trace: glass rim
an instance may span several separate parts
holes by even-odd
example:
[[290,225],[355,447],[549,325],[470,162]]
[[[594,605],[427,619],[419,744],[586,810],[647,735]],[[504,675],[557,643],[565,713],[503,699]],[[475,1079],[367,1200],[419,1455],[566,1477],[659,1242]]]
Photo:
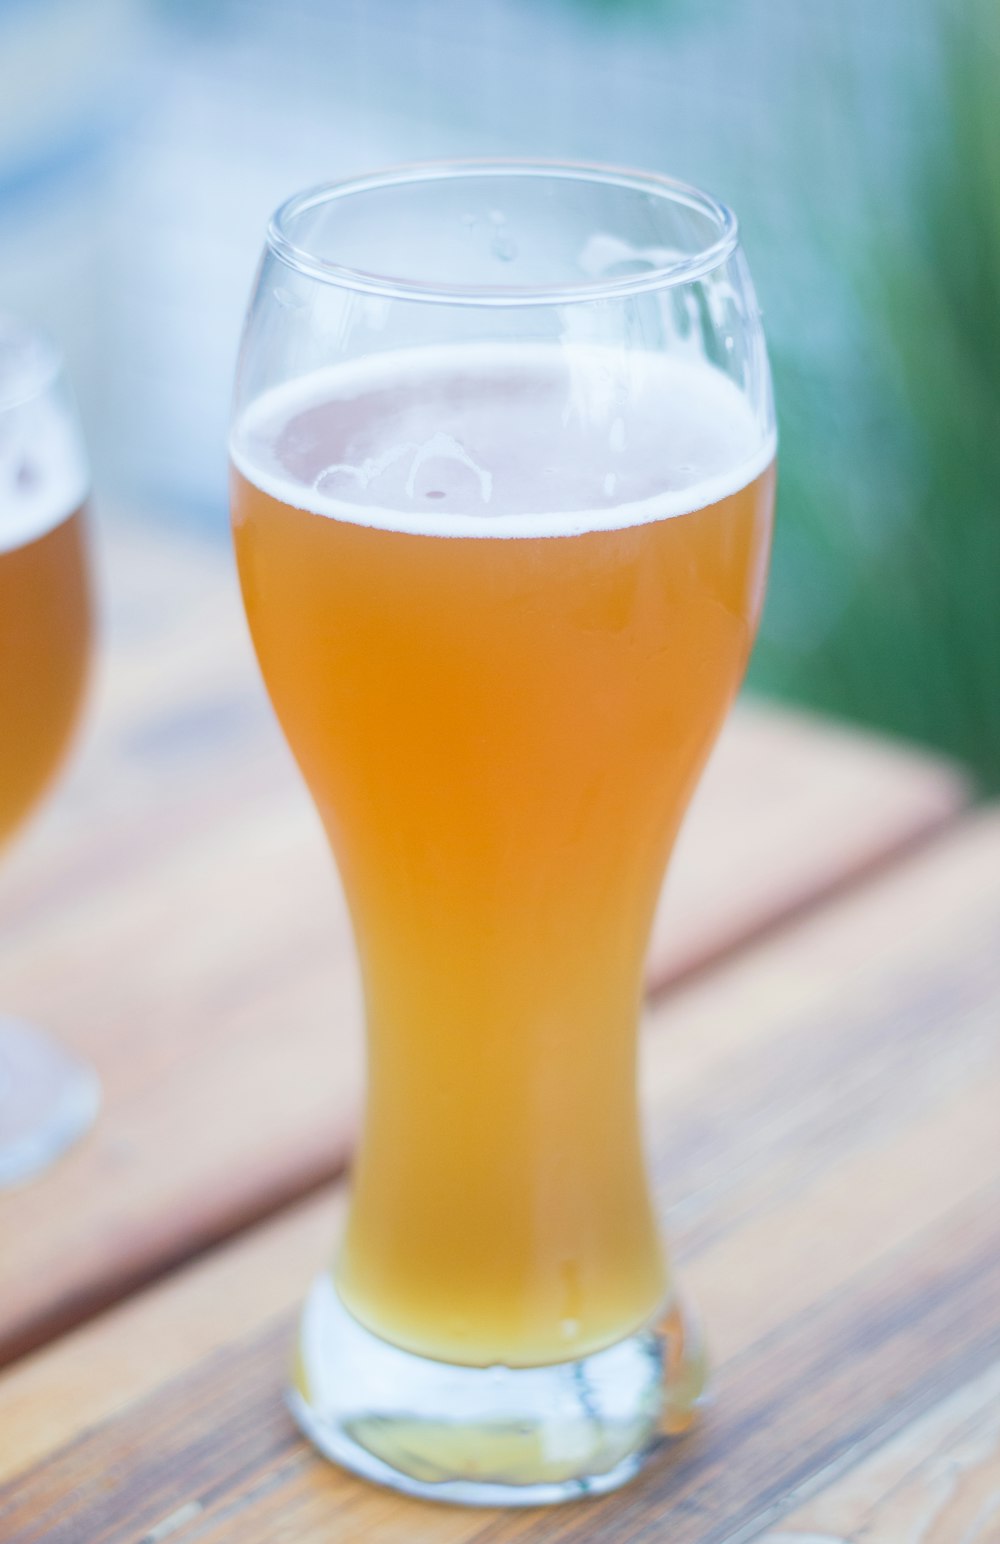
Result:
[[11,349],[13,365],[8,377],[0,367],[0,414],[12,411],[44,395],[60,377],[63,367],[62,353],[44,330],[22,320],[14,314],[0,310],[0,355],[7,344]]
[[[690,283],[711,273],[735,251],[739,242],[738,220],[729,206],[696,186],[660,173],[637,171],[604,164],[540,159],[469,159],[418,162],[366,175],[316,185],[292,195],[277,208],[267,227],[266,247],[287,266],[327,284],[385,298],[467,306],[508,306],[547,305],[620,298]],[[716,237],[697,251],[681,255],[636,274],[550,285],[461,284],[408,279],[404,276],[377,273],[337,263],[296,242],[291,230],[295,220],[314,209],[361,193],[425,183],[484,178],[537,178],[598,184],[650,195],[701,213],[715,225]]]

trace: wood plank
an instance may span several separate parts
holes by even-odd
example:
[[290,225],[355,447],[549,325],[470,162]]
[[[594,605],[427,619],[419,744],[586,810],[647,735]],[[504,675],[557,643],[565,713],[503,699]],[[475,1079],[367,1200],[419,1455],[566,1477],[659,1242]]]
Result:
[[[43,1023],[97,1062],[104,1084],[105,1108],[96,1131],[48,1175],[21,1192],[0,1195],[0,1237],[17,1241],[4,1252],[0,1298],[0,1360],[10,1359],[203,1249],[308,1192],[340,1170],[350,1149],[361,1075],[359,992],[345,913],[317,822],[264,701],[249,647],[228,554],[194,540],[115,526],[103,547],[108,642],[84,745],[61,793],[0,871],[0,997],[6,1009]],[[961,776],[937,761],[772,710],[753,708],[735,715],[694,809],[651,960],[652,984],[674,980],[947,826],[967,795]]]
[[298,1439],[279,1402],[295,1303],[324,1252],[330,1200],[318,1199],[244,1237],[7,1372],[0,1382],[0,1533],[6,1544],[119,1544],[168,1535],[183,1544],[319,1544],[328,1540],[663,1540],[676,1544],[736,1544],[769,1528],[793,1506],[795,1528],[812,1526],[803,1495],[912,1431],[1000,1357],[1000,812],[967,821],[947,839],[658,1003],[652,1013],[644,1080],[655,1181],[688,1286],[702,1306],[718,1365],[715,1402],[702,1426],[681,1443],[665,1446],[634,1485],[606,1500],[523,1516],[450,1510],[392,1498],[325,1465]]
[[758,1536],[758,1544],[894,1544],[993,1544],[1000,1536],[1000,1361],[993,1364],[807,1502],[787,1515],[779,1528]]

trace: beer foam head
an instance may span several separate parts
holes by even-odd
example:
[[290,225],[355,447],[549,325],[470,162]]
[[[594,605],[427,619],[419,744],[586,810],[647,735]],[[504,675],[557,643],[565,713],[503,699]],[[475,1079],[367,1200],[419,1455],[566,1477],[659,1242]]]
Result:
[[703,360],[644,351],[624,352],[590,344],[516,346],[474,344],[387,352],[312,373],[263,393],[236,419],[230,449],[240,474],[278,501],[328,517],[393,530],[440,536],[556,536],[628,526],[692,512],[741,489],[763,470],[775,453],[773,427],[764,428],[733,381]]
[[37,539],[65,519],[85,500],[88,486],[88,470],[82,439],[71,400],[61,382],[57,360],[43,343],[11,325],[0,325],[0,553]]

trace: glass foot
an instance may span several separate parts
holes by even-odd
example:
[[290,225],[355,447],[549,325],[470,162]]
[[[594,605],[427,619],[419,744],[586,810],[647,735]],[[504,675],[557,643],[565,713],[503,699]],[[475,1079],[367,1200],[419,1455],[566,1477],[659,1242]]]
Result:
[[413,1355],[377,1338],[348,1313],[326,1274],[316,1280],[303,1310],[290,1408],[300,1427],[325,1456],[365,1478],[420,1497],[468,1505],[534,1505],[555,1503],[610,1491],[634,1476],[656,1436],[677,1434],[690,1424],[705,1385],[705,1360],[697,1333],[675,1305],[655,1325],[577,1362],[526,1368],[454,1366]]
[[0,1017],[0,1189],[31,1179],[57,1158],[93,1124],[101,1094],[94,1070],[43,1032],[16,1020]]

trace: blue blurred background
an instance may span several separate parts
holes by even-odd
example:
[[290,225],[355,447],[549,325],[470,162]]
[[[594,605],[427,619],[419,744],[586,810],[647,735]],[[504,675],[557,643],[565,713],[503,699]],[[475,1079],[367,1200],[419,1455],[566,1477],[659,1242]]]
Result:
[[289,192],[304,185],[407,160],[439,156],[516,153],[601,160],[662,170],[706,186],[736,207],[766,318],[782,432],[778,531],[769,600],[752,676],[757,687],[946,749],[972,765],[984,787],[1000,788],[1000,4],[982,0],[520,0],[0,0],[0,306],[46,325],[66,349],[84,412],[102,501],[137,518],[180,520],[224,537],[227,402],[240,322],[268,213]]

